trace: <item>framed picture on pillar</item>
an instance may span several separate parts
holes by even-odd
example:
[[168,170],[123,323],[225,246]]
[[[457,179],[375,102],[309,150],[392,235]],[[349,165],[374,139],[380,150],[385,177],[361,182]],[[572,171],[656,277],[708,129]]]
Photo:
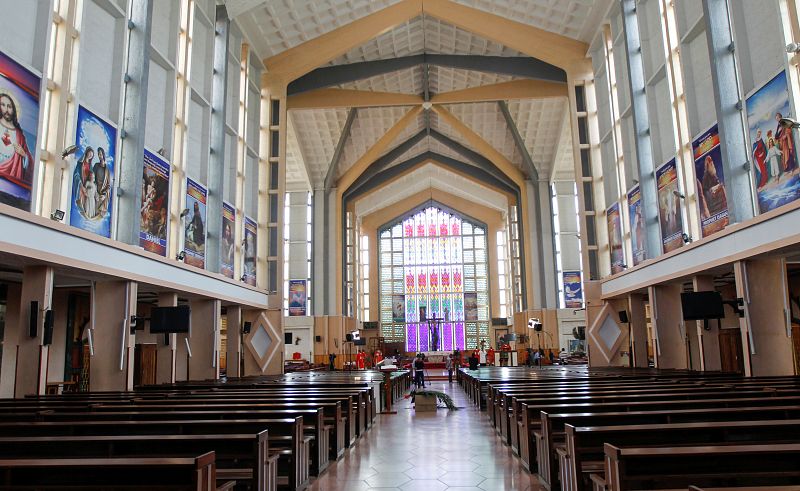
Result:
[[190,211],[186,219],[184,232],[185,234],[185,263],[200,268],[205,268],[205,263],[206,217],[207,190],[205,187],[189,178],[187,178],[186,199],[186,208]]
[[609,249],[610,253],[611,270],[612,274],[619,273],[625,269],[624,253],[622,239],[622,222],[620,214],[620,207],[618,201],[609,207],[606,211],[608,230]]
[[307,280],[303,279],[289,280],[289,308],[289,316],[303,316],[307,315]]
[[244,223],[244,256],[243,281],[252,286],[256,286],[256,257],[257,235],[257,222],[249,217],[245,216]]
[[139,243],[144,249],[166,257],[167,243],[167,237],[169,226],[169,193],[170,165],[159,155],[144,149],[142,192],[140,207],[140,222]]
[[663,165],[656,169],[657,191],[659,211],[659,220],[664,254],[679,248],[683,245],[683,227],[682,206],[678,188],[678,174],[675,157]]
[[236,209],[230,204],[223,201],[222,216],[222,235],[220,256],[220,272],[225,276],[229,278],[234,278],[235,238],[235,225]]
[[638,183],[627,192],[631,237],[633,262],[634,267],[646,259],[645,244],[645,227],[643,215],[641,196],[641,191]]
[[800,198],[800,170],[798,166],[797,151],[795,135],[792,129],[783,127],[780,123],[781,118],[790,118],[795,117],[791,108],[786,71],[782,71],[746,97],[746,107],[748,132],[751,148],[752,165],[759,212],[764,213],[794,201]]
[[692,141],[692,146],[698,202],[702,234],[705,237],[724,229],[729,223],[728,201],[726,192],[718,126],[714,124],[710,129],[702,133]]
[[72,173],[69,225],[107,237],[111,236],[111,221],[114,193],[113,194],[116,151],[117,129],[112,125],[84,107],[79,105],[78,109],[76,133],[77,160]]
[[582,308],[583,305],[581,271],[565,271],[562,273],[563,277],[563,284],[565,304],[565,308]]

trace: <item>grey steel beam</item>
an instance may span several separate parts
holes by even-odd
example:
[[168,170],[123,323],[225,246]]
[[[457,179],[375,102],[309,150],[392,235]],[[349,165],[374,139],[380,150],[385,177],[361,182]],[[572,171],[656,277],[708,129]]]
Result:
[[635,135],[634,139],[639,169],[640,188],[642,200],[642,207],[645,218],[646,241],[645,248],[647,258],[654,258],[661,254],[662,248],[659,226],[657,191],[657,186],[652,151],[650,129],[645,84],[642,54],[635,0],[621,0],[621,6],[623,17],[623,25],[630,87],[631,91],[631,104]]
[[287,90],[287,95],[291,95],[359,80],[424,64],[509,75],[546,81],[566,83],[566,74],[562,69],[530,57],[511,57],[468,55],[452,55],[423,54],[411,56],[323,67],[317,69],[291,82]]
[[501,100],[497,103],[521,155],[528,171],[528,176],[531,180],[536,181],[539,179],[538,170],[533,162],[531,157],[520,134],[517,126],[510,113],[506,102]]
[[718,126],[724,173],[724,184],[728,198],[729,220],[731,224],[744,221],[754,216],[752,193],[749,168],[749,153],[747,148],[745,129],[741,113],[742,103],[739,90],[733,38],[727,0],[702,0],[714,93],[715,108],[718,116]]
[[222,228],[222,213],[224,188],[225,150],[225,121],[227,94],[228,52],[230,33],[230,21],[225,6],[219,5],[216,9],[211,97],[210,138],[208,169],[207,227],[206,254],[206,266],[209,271],[219,272],[221,259],[220,250],[220,244]]
[[128,23],[128,58],[124,76],[125,82],[123,94],[123,111],[121,128],[119,133],[121,141],[119,169],[120,173],[115,206],[118,219],[116,233],[117,240],[134,246],[139,246],[141,197],[143,156],[145,143],[146,111],[150,60],[153,2],[149,0],[133,0],[130,8],[131,16]]
[[461,155],[495,177],[507,183],[511,184],[513,181],[484,156],[470,149],[458,142],[435,130],[431,129],[430,136],[434,138],[452,150]]
[[412,137],[398,145],[374,161],[358,178],[355,182],[358,183],[368,180],[373,176],[386,168],[399,157],[409,150],[426,137],[426,130],[423,129]]
[[324,183],[324,189],[327,194],[330,190],[334,179],[337,173],[344,147],[349,137],[352,125],[357,113],[357,108],[351,108],[348,113],[346,121],[327,172]]

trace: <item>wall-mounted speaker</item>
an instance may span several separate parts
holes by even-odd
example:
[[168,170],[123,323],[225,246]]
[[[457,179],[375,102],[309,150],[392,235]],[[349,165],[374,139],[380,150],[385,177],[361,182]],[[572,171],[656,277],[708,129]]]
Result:
[[347,333],[345,339],[346,337],[346,342],[351,342],[353,341],[353,337],[351,333]]
[[30,303],[29,326],[29,337],[36,337],[37,335],[39,304],[39,302],[34,300]]
[[43,345],[49,345],[52,343],[54,324],[54,315],[52,310],[45,311],[44,320]]
[[242,333],[245,334],[249,334],[251,331],[252,323],[247,321],[243,323]]
[[619,319],[621,323],[628,323],[629,321],[627,311],[623,310],[618,312]]
[[290,332],[285,332],[284,334],[285,340],[285,344],[290,345],[293,343],[292,333]]
[[315,335],[315,342],[322,342],[322,336],[317,335],[316,337]]

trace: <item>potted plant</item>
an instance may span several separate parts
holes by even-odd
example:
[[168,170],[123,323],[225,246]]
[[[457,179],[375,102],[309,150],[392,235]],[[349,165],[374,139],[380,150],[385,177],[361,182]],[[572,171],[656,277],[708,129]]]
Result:
[[411,399],[416,411],[435,411],[437,407],[437,402],[441,402],[450,410],[456,410],[458,409],[451,397],[444,392],[426,389],[416,390],[418,389],[413,389],[410,393],[405,396],[406,399],[411,398]]

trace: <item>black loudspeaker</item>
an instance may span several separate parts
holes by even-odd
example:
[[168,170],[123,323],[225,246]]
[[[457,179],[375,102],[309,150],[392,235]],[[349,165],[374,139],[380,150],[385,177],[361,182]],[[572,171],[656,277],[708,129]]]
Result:
[[628,315],[626,311],[624,310],[618,312],[619,319],[621,323],[628,323],[629,321]]
[[285,344],[289,345],[293,343],[292,334],[291,332],[285,332],[284,335],[284,340]]
[[353,337],[351,333],[347,333],[346,336],[346,342],[351,342],[353,341]]
[[243,326],[242,331],[243,334],[247,334],[251,332],[252,323],[250,322],[244,322]]
[[322,337],[320,336],[315,336],[315,342],[322,342]]
[[39,305],[38,301],[31,301],[30,305],[29,326],[29,337],[36,337],[37,333]]
[[44,320],[43,345],[49,345],[52,343],[54,322],[54,315],[52,310],[45,311]]

